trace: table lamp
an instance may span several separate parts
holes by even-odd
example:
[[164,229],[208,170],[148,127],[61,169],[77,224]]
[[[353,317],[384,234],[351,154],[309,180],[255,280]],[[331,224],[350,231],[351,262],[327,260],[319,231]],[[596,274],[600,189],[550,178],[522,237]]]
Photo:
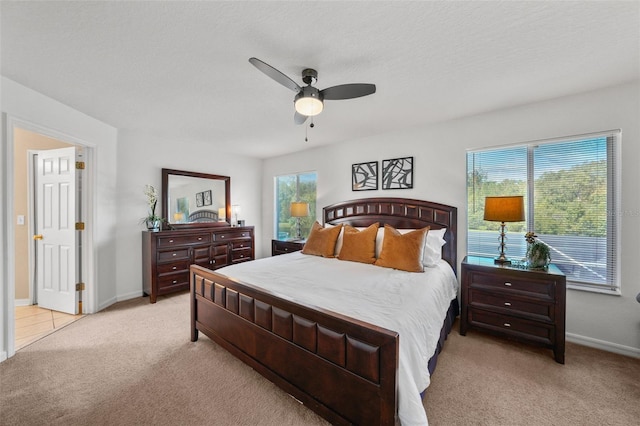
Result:
[[506,231],[505,222],[520,222],[525,220],[523,196],[495,196],[495,197],[485,197],[484,220],[501,222],[500,229],[500,252],[498,257],[494,259],[495,263],[506,264],[512,263],[505,255],[506,241]]
[[296,239],[302,239],[301,234],[301,226],[300,222],[301,218],[309,216],[309,204],[305,202],[291,202],[290,207],[290,213],[291,217],[295,217],[297,220],[297,232]]

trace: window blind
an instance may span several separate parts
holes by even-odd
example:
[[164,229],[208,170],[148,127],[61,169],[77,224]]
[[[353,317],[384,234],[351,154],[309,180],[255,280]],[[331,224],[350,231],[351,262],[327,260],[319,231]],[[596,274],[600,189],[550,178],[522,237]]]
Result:
[[525,195],[526,224],[510,224],[507,256],[520,259],[526,251],[524,232],[531,230],[537,234],[538,238],[550,246],[552,260],[565,274],[570,287],[608,292],[619,292],[618,237],[619,196],[620,197],[618,149],[620,135],[618,131],[543,141],[505,148],[469,152],[467,156],[468,184],[468,254],[492,256],[496,255],[495,244],[487,244],[492,239],[486,233],[498,225],[481,222],[484,197],[492,195]]

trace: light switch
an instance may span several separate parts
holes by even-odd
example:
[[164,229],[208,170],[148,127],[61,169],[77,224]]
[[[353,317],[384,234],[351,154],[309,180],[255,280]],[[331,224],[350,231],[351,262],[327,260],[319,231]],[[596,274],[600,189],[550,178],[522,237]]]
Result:
[[17,218],[17,225],[24,225],[25,223],[25,216],[23,215],[18,215]]

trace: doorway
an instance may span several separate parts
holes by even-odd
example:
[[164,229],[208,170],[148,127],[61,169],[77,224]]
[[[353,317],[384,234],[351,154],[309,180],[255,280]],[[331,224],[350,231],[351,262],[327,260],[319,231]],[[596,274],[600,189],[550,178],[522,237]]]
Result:
[[[66,316],[50,310],[40,310],[35,304],[37,300],[34,283],[35,273],[35,249],[33,237],[35,218],[32,200],[35,194],[31,163],[33,152],[72,147],[83,153],[86,160],[92,153],[92,149],[76,139],[26,123],[21,123],[10,126],[13,143],[13,157],[11,174],[13,179],[11,199],[13,216],[10,220],[13,230],[13,288],[13,318],[9,340],[15,344],[13,349],[9,346],[8,356],[12,356],[15,350],[25,345],[25,341],[29,343],[74,321],[83,315],[72,315]],[[93,283],[90,264],[76,268],[75,276],[80,283],[84,276],[84,289],[76,293],[74,284],[74,295],[79,294],[87,300],[87,293],[93,293]],[[86,238],[79,233],[74,245],[85,258],[92,252],[91,238]],[[91,185],[87,183],[82,190],[80,200],[83,210],[88,211]]]

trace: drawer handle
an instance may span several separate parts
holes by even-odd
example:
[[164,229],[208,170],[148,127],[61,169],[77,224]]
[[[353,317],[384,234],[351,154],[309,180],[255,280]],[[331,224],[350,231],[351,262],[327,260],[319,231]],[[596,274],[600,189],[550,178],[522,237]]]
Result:
[[210,263],[211,264],[215,264],[215,260],[211,260]]
[[173,280],[173,282],[171,283],[176,284],[177,282],[177,280]]
[[222,237],[221,235],[221,239],[224,239],[225,238],[224,234]]
[[240,258],[243,258],[244,256],[245,255],[240,255]]
[[201,241],[202,239],[202,237],[198,237],[198,240]]
[[505,282],[504,284],[505,286],[509,286],[509,287],[513,285],[509,282]]
[[505,302],[504,305],[507,306],[511,306],[511,303],[509,302]]
[[240,248],[243,248],[245,246],[242,244],[240,244]]
[[290,248],[285,248],[284,251],[288,251],[289,249]]
[[168,241],[170,242],[168,243],[172,243],[175,241],[172,239]]
[[173,253],[172,256],[177,256],[177,253]]
[[511,324],[509,323],[504,323],[504,326],[507,327],[511,327]]
[[244,237],[245,237],[248,235],[245,233],[240,234]]
[[177,268],[178,267],[174,266],[173,265],[172,270],[176,270]]

